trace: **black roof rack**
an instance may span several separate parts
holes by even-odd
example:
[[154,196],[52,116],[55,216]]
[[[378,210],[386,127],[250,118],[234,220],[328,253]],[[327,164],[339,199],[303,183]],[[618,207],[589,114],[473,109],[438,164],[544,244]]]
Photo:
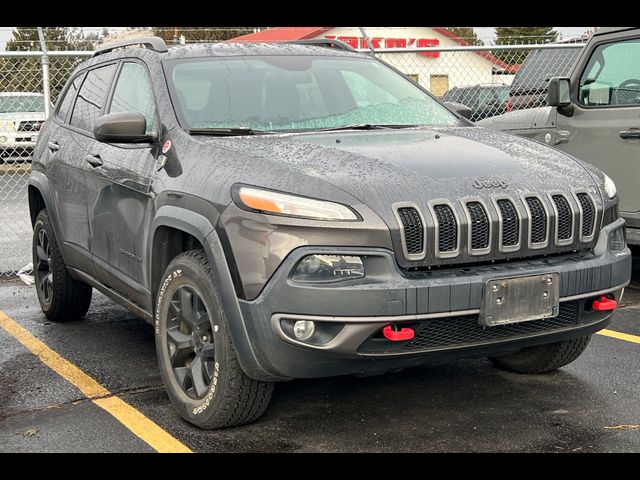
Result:
[[282,42],[283,43],[301,45],[321,46],[331,48],[341,49],[342,50],[355,52],[356,50],[352,47],[346,43],[342,41],[334,39],[308,39],[306,40],[301,40]]
[[147,37],[145,38],[139,38],[113,43],[97,49],[93,54],[93,57],[110,52],[116,49],[137,45],[142,45],[146,48],[159,53],[165,53],[169,51],[164,40],[159,37]]

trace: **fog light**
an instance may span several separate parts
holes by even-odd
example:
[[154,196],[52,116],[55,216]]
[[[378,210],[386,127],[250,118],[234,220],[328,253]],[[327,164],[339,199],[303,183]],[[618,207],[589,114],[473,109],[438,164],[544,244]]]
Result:
[[6,143],[7,141],[7,137],[5,136],[0,136],[0,143]]
[[355,256],[327,255],[311,255],[306,257],[299,263],[294,272],[292,279],[299,282],[328,283],[363,278],[365,275],[365,268],[361,257]]
[[618,252],[624,250],[626,246],[624,228],[619,228],[610,233],[609,240],[609,250],[614,252]]
[[299,320],[294,323],[293,330],[296,339],[303,341],[307,340],[312,337],[315,331],[315,325],[313,321]]

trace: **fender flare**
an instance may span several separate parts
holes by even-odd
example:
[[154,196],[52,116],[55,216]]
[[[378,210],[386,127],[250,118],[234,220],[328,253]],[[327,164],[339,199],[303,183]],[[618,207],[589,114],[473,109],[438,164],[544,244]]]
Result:
[[[48,180],[46,176],[42,172],[33,170],[28,181],[28,188],[32,187],[38,190],[43,199],[49,218],[54,230],[54,233],[59,245],[63,246],[64,242],[58,220],[57,213]],[[66,265],[67,261],[65,258],[64,248],[60,248],[61,253]],[[31,206],[29,203],[29,212],[31,218]]]
[[[185,208],[169,205],[165,205],[159,208],[152,225],[152,232],[148,240],[148,251],[153,256],[153,241],[157,229],[161,227],[170,227],[186,232],[198,240],[204,248],[205,253],[214,273],[216,284],[222,305],[228,320],[230,332],[241,368],[248,376],[257,380],[273,378],[260,364],[257,358],[244,323],[232,277],[220,239],[212,223],[204,216]],[[152,262],[149,262],[149,278],[151,278]],[[154,304],[155,299],[151,299]]]

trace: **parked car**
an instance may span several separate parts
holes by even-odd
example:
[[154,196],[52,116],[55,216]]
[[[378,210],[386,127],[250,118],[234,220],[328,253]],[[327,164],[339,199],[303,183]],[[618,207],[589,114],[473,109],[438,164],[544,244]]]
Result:
[[454,87],[445,94],[443,98],[443,102],[451,102],[463,104],[470,108],[473,112],[471,116],[470,120],[475,121],[501,114],[506,113],[509,99],[510,86],[499,84],[482,84],[480,85]]
[[620,198],[620,214],[626,221],[627,242],[640,246],[640,195],[637,187],[640,176],[640,58],[640,28],[613,27],[599,29],[585,47],[568,77],[552,80],[549,93],[552,106],[508,114],[479,122],[484,126],[538,140],[577,157],[602,169],[616,182]]
[[[623,237],[624,220],[618,218],[614,185],[600,171],[539,143],[475,127],[389,65],[331,39],[319,45],[229,43],[167,47],[160,38],[149,38],[102,48],[75,69],[37,143],[29,184],[29,205],[33,228],[33,260],[38,299],[47,318],[57,322],[82,319],[90,305],[93,287],[153,324],[160,371],[173,406],[188,421],[207,429],[253,422],[267,409],[275,381],[343,375],[373,374],[462,357],[489,356],[502,368],[524,373],[546,373],[572,362],[584,351],[592,334],[606,326],[630,277],[631,256]],[[147,48],[129,48],[135,42]]]
[[45,119],[44,95],[35,93],[0,92],[0,164],[4,161],[26,160],[30,159],[38,137],[39,131]]
[[530,52],[516,74],[512,83],[508,101],[507,112],[538,107],[546,105],[547,84],[551,78],[567,75],[571,70],[582,50],[584,45],[580,43],[560,49],[537,49]]

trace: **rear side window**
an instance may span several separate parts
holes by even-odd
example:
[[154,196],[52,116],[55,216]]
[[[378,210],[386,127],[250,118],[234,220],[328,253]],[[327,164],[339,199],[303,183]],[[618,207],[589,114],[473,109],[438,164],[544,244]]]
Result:
[[116,64],[111,64],[106,66],[97,68],[88,72],[78,94],[74,109],[71,117],[70,124],[85,131],[92,132],[96,121],[99,116],[104,106],[109,88],[116,69]]
[[155,102],[151,83],[145,68],[141,64],[128,62],[124,63],[118,78],[114,91],[109,111],[109,113],[132,112],[139,112],[146,118],[147,134],[153,130],[155,113]]
[[59,107],[57,113],[57,117],[64,121],[65,121],[72,106],[82,77],[82,75],[78,75],[73,81],[66,92],[63,98],[59,102]]

